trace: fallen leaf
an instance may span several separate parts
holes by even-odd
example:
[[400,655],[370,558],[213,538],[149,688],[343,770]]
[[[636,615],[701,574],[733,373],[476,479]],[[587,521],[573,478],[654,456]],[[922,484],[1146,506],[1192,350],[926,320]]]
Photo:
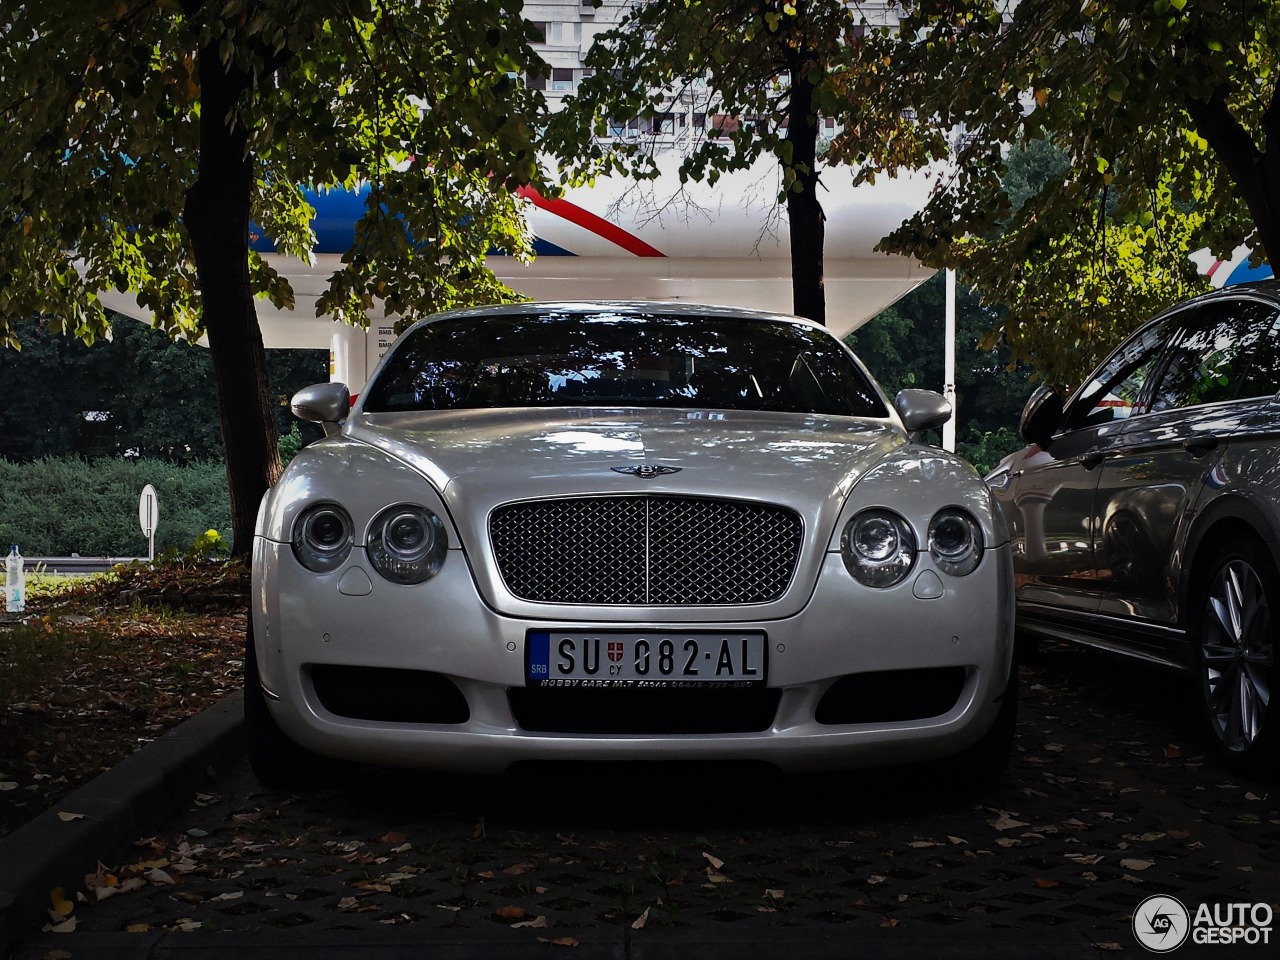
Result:
[[881,927],[893,928],[899,925],[899,920],[896,918],[885,918],[880,924]]
[[409,852],[413,849],[412,844],[408,842],[405,842],[393,848],[391,852],[399,854]]
[[563,937],[552,939],[548,939],[539,937],[537,942],[564,947],[578,947],[579,941],[571,937]]
[[60,820],[64,822],[70,822],[84,819],[86,815],[79,813],[75,813],[63,811],[59,811],[57,815]]
[[541,929],[548,927],[547,917],[540,915],[531,920],[524,921],[512,924],[512,929],[524,928]]
[[767,888],[764,892],[764,896],[768,899],[779,900],[783,899],[785,895],[785,889]]
[[883,875],[872,875],[867,878],[867,884],[871,886],[876,886],[884,883],[887,881],[887,877]]
[[234,892],[228,892],[220,894],[211,898],[211,902],[229,901],[238,899],[243,897],[243,891],[236,891]]
[[1034,879],[1034,885],[1039,888],[1044,889],[1050,889],[1060,885],[1059,881],[1048,878],[1039,877]]
[[50,896],[52,907],[49,912],[51,918],[56,920],[70,916],[74,909],[74,903],[66,898],[64,889],[60,887],[51,889]]
[[631,928],[637,930],[643,929],[650,915],[650,908],[646,907],[636,920],[631,923]]
[[1246,792],[1245,797],[1246,800],[1254,801],[1258,801],[1262,799],[1261,797],[1250,791],[1251,792]]
[[77,924],[77,918],[71,917],[66,920],[55,924],[47,924],[42,928],[43,932],[66,933],[70,933],[75,931]]
[[1121,859],[1120,866],[1125,869],[1137,871],[1143,871],[1154,865],[1154,860],[1128,859]]
[[1166,758],[1181,758],[1181,751],[1179,747],[1175,745],[1168,745],[1163,748],[1163,753]]
[[923,849],[941,846],[940,843],[932,841],[913,841],[908,845],[915,849]]
[[969,842],[967,840],[956,836],[948,836],[947,838],[950,843],[954,845],[962,844],[966,844]]
[[0,792],[5,792],[18,789],[19,784],[17,782],[9,781],[0,781]]
[[1010,814],[1004,811],[999,811],[999,817],[993,821],[989,821],[989,824],[997,830],[1002,831],[1028,826],[1028,823],[1014,819]]
[[407,835],[398,832],[392,831],[378,838],[379,842],[391,845],[396,845],[403,844],[407,839]]
[[154,868],[149,870],[145,873],[145,877],[148,882],[159,885],[172,885],[176,882],[170,874],[158,868]]
[[131,933],[145,933],[150,931],[150,924],[143,922],[145,923],[137,923],[126,925],[126,932]]
[[724,867],[724,861],[723,861],[709,853],[704,852],[702,855],[706,861],[710,864],[712,869],[718,872]]
[[519,876],[534,869],[536,865],[528,861],[524,861],[514,864],[503,870],[502,873],[507,876]]
[[1095,865],[1101,862],[1105,858],[1101,855],[1090,855],[1070,853],[1065,855],[1067,859],[1079,864],[1086,865]]
[[527,911],[521,906],[499,906],[495,911],[495,916],[504,919],[522,919],[527,915]]

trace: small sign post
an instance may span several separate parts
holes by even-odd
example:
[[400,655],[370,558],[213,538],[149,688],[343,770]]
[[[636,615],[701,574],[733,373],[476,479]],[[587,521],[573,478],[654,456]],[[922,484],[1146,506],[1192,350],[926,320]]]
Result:
[[154,539],[155,529],[158,519],[158,498],[155,488],[150,484],[146,484],[141,493],[139,504],[139,521],[142,532],[148,539],[148,562],[154,561]]

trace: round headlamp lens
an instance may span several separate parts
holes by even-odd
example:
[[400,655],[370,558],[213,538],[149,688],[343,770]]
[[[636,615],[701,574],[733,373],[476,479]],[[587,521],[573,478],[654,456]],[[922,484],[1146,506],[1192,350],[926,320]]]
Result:
[[854,529],[853,547],[861,557],[870,563],[883,563],[896,555],[900,548],[900,538],[897,528],[890,518],[883,516],[873,516],[856,525]]
[[954,576],[964,576],[972,572],[980,563],[983,550],[983,539],[980,525],[972,515],[957,508],[949,508],[938,512],[931,521],[929,532],[929,551],[940,570]]
[[403,584],[420,584],[436,575],[442,566],[447,552],[447,538],[443,524],[434,513],[422,507],[411,505],[397,505],[382,511],[371,524],[367,544],[370,561],[379,574],[393,582]]
[[902,581],[913,567],[917,548],[916,537],[904,519],[888,510],[874,509],[860,512],[846,526],[841,542],[842,554],[846,567],[855,579],[867,586],[880,587],[892,586]]
[[294,555],[302,565],[313,572],[329,572],[341,566],[349,556],[353,543],[353,526],[350,516],[345,509],[335,504],[326,503],[312,506],[299,515],[295,523],[291,541]]

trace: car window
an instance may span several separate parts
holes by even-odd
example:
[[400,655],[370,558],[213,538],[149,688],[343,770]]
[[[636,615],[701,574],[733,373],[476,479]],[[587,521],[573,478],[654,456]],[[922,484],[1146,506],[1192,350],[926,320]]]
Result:
[[875,388],[837,339],[806,324],[718,315],[706,316],[625,313],[604,309],[597,312],[544,311],[455,317],[416,326],[395,349],[366,392],[365,413],[423,410],[559,405],[654,406],[783,411],[884,418],[888,413]]
[[1254,307],[1264,306],[1254,301],[1224,300],[1207,304],[1187,314],[1151,395],[1150,411],[1155,412],[1226,401],[1234,398],[1248,369],[1254,345],[1268,333],[1272,323]]
[[1254,314],[1258,328],[1268,331],[1258,339],[1248,371],[1242,381],[1238,396],[1242,399],[1275,395],[1280,389],[1280,311],[1269,305],[1254,301],[1246,301],[1250,311]]
[[1069,416],[1069,427],[1094,426],[1125,419],[1132,415],[1140,400],[1148,379],[1167,342],[1173,324],[1171,318],[1147,327],[1124,343],[1103,365],[1080,393]]

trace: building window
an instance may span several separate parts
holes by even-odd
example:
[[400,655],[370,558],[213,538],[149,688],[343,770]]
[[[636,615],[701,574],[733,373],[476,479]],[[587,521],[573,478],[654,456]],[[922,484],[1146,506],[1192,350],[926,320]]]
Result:
[[545,75],[533,76],[535,75],[527,75],[525,78],[525,84],[530,89],[544,91],[547,89],[547,79]]
[[533,29],[534,33],[533,42],[544,44],[548,42],[549,25],[548,22],[538,21],[531,21],[530,25]]
[[558,91],[562,92],[571,91],[574,86],[574,70],[571,68],[557,68],[552,68],[551,87],[552,91]]

